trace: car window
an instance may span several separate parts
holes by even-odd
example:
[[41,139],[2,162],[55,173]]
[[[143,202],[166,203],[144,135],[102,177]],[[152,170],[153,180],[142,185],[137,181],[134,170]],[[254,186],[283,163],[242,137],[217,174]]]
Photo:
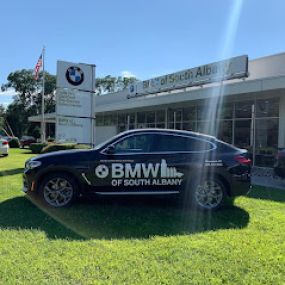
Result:
[[158,136],[156,140],[157,144],[156,145],[156,151],[162,152],[175,151],[179,152],[182,151],[198,151],[209,150],[214,148],[213,144],[205,140],[197,138],[198,139],[189,137],[172,135],[158,135]]
[[114,144],[115,149],[115,153],[135,153],[146,152],[150,152],[152,149],[153,140],[154,136],[150,134],[140,134],[142,135],[137,135],[128,137]]

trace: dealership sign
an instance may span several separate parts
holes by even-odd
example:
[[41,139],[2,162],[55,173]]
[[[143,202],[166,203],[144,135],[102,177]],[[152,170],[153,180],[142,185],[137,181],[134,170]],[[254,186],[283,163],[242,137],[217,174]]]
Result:
[[93,93],[81,91],[77,89],[63,88],[57,88],[56,97],[57,102],[56,107],[56,113],[59,115],[67,116],[84,117],[88,118],[92,117],[92,114],[90,106],[92,105]]
[[92,122],[90,119],[86,118],[82,118],[62,116],[57,116],[56,119],[56,140],[59,142],[82,143],[86,143],[90,144],[92,139]]
[[56,101],[56,141],[61,142],[72,142],[79,143],[94,144],[94,101],[95,79],[95,65],[71,63],[71,62],[58,61],[57,66],[57,78]]
[[151,94],[176,89],[194,86],[198,86],[214,82],[232,79],[247,77],[248,75],[248,55],[243,55],[229,59],[205,65],[190,69],[187,69],[179,72],[166,75],[143,81],[138,82],[129,86],[129,91],[128,98],[135,97],[141,95]]
[[57,63],[57,87],[62,88],[74,88],[85,91],[92,92],[94,91],[95,65],[79,63],[78,64],[69,62],[59,61]]

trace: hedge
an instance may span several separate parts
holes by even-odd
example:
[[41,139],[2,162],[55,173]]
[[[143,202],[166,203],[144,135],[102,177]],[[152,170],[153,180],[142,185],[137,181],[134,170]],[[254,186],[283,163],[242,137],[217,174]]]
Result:
[[31,145],[30,143],[30,148],[32,152],[32,153],[36,154],[40,154],[43,148],[47,146],[49,144],[45,143],[32,143]]
[[13,137],[9,142],[9,147],[12,148],[19,148],[20,147],[20,143],[18,138],[17,137]]
[[42,153],[47,153],[57,151],[65,150],[80,149],[88,149],[92,148],[88,145],[80,144],[75,144],[69,143],[61,144],[51,143],[53,144],[49,144],[42,149],[41,152]]

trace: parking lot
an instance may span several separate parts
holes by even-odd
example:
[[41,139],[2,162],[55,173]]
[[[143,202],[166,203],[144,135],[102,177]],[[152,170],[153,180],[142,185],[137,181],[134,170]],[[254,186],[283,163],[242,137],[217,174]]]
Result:
[[9,157],[0,157],[0,252],[1,256],[0,265],[1,282],[6,283],[28,282],[32,284],[38,284],[44,280],[50,284],[81,284],[108,283],[155,284],[159,283],[194,284],[206,284],[210,282],[216,284],[283,284],[285,275],[284,241],[285,221],[285,199],[283,190],[258,187],[254,187],[247,197],[236,198],[234,206],[228,206],[214,213],[196,212],[175,203],[168,199],[149,200],[121,199],[103,199],[96,201],[80,201],[72,207],[64,209],[48,209],[40,204],[35,197],[30,202],[21,191],[24,161],[31,156],[28,150],[11,149]]

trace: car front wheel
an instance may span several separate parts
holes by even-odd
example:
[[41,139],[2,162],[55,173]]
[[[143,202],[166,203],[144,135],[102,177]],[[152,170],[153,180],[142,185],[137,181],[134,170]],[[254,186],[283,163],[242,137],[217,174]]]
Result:
[[74,202],[78,188],[78,185],[73,177],[64,173],[60,173],[56,174],[52,174],[46,177],[42,183],[39,190],[41,198],[48,206],[59,208],[68,206]]
[[221,181],[215,178],[205,178],[195,185],[193,193],[193,197],[195,205],[204,210],[215,210],[221,207],[224,202],[225,198],[225,193],[226,193],[224,185]]

